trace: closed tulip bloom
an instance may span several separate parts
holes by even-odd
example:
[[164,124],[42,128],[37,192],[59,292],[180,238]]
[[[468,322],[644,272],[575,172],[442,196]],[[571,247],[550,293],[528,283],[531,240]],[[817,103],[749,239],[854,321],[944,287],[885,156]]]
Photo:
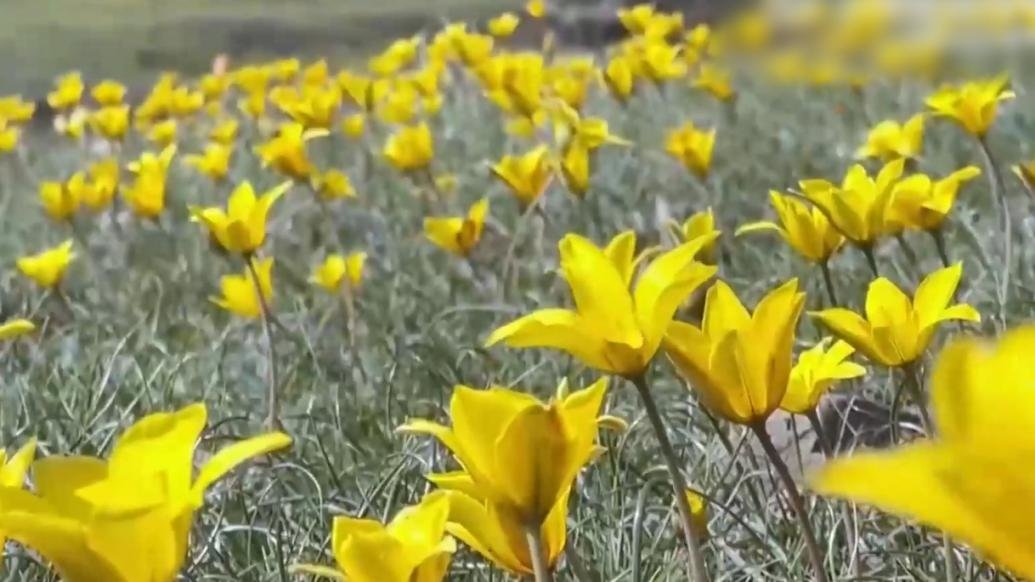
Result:
[[969,304],[950,305],[961,278],[962,263],[957,264],[933,272],[923,279],[912,299],[888,279],[882,277],[873,281],[868,288],[865,305],[865,317],[847,309],[835,308],[809,313],[836,336],[849,343],[873,362],[890,367],[902,366],[914,362],[922,356],[941,322],[952,320],[980,322],[980,314]]
[[987,133],[994,121],[1000,101],[1008,100],[1015,97],[1014,92],[1008,89],[1009,77],[1004,75],[984,81],[965,83],[959,86],[944,86],[926,99],[926,105],[937,115],[950,118],[958,124],[968,133],[977,137],[982,137]]
[[79,105],[83,93],[85,89],[80,72],[71,72],[57,79],[55,89],[48,94],[47,99],[48,104],[56,110],[63,111],[72,109]]
[[930,231],[938,231],[953,208],[959,189],[966,183],[981,174],[981,170],[975,166],[968,166],[940,180],[933,180],[925,174],[916,174],[902,180],[895,186],[891,211],[892,219],[906,228]]
[[500,342],[512,347],[537,347],[558,349],[570,354],[592,368],[630,378],[636,378],[644,373],[654,356],[676,310],[693,292],[716,272],[716,268],[694,260],[696,255],[715,238],[716,234],[706,235],[658,255],[643,271],[631,293],[630,284],[634,267],[635,237],[631,233],[623,238],[626,242],[601,249],[582,236],[568,233],[559,244],[561,271],[574,297],[575,309],[549,308],[533,312],[493,331],[486,343],[487,347]]
[[716,134],[714,129],[706,131],[698,129],[691,121],[668,133],[665,144],[666,152],[684,165],[688,171],[700,178],[706,178],[710,170]]
[[215,182],[222,182],[227,177],[231,155],[233,151],[232,147],[216,142],[206,144],[203,154],[195,154],[184,156],[184,163],[194,168],[200,173]]
[[483,230],[485,220],[489,210],[489,202],[486,197],[471,206],[466,217],[430,217],[424,219],[424,230],[426,238],[439,247],[460,256],[467,256],[480,240]]
[[560,162],[560,167],[564,180],[565,185],[572,194],[580,198],[584,197],[590,186],[592,151],[574,140],[564,149]]
[[793,249],[806,260],[816,263],[824,263],[842,247],[845,240],[843,235],[833,226],[821,210],[792,196],[782,194],[776,191],[770,191],[770,200],[780,222],[760,221],[742,225],[736,232],[737,236],[748,233],[769,231],[775,232]]
[[688,242],[702,236],[714,235],[715,240],[702,248],[699,254],[700,261],[709,264],[715,264],[716,256],[716,247],[717,237],[722,233],[717,229],[713,209],[709,207],[690,216],[679,227],[679,234],[682,241]]
[[401,171],[411,171],[420,170],[427,167],[433,159],[434,153],[434,141],[429,127],[426,123],[422,122],[416,125],[403,127],[390,136],[384,147],[383,153],[386,159],[392,166]]
[[866,371],[863,366],[847,360],[856,351],[851,345],[841,340],[836,340],[831,346],[831,338],[825,338],[814,346],[801,354],[791,371],[787,390],[780,405],[780,409],[797,414],[808,414],[816,409],[822,396],[828,392],[838,381],[864,376]]
[[545,190],[552,178],[552,168],[549,150],[546,145],[541,145],[521,155],[506,155],[497,163],[492,166],[492,173],[507,186],[523,208],[533,203]]
[[1035,328],[1028,326],[1010,331],[994,343],[975,339],[956,340],[943,350],[935,365],[930,398],[939,435],[932,440],[922,440],[884,452],[861,453],[830,463],[811,479],[812,488],[818,493],[872,505],[883,510],[945,531],[955,540],[972,544],[984,557],[1025,579],[1035,579],[1035,517],[1027,500],[1035,498],[1035,485],[1031,477],[1031,452],[1035,447],[1031,427],[1035,425],[1035,369],[1030,364],[1031,353],[1035,353]]
[[135,176],[133,181],[128,188],[123,188],[123,195],[133,212],[139,216],[155,220],[165,208],[166,181],[168,169],[176,150],[176,146],[167,146],[158,156],[151,152],[144,152],[138,160],[129,164],[128,168]]
[[441,490],[427,494],[417,505],[405,507],[386,525],[374,520],[340,516],[333,518],[331,548],[337,564],[337,568],[306,564],[295,566],[292,570],[333,579],[346,579],[352,582],[439,582],[444,579],[455,547],[455,540],[445,533],[450,512],[449,494]]
[[120,177],[120,168],[118,162],[115,158],[105,158],[90,165],[87,171],[89,179],[88,185],[80,196],[82,203],[92,211],[97,212],[110,207],[118,188]]
[[322,199],[329,201],[333,200],[356,197],[356,192],[348,176],[339,170],[334,169],[330,169],[326,171],[313,176],[312,183],[312,187]]
[[26,319],[19,318],[3,322],[0,326],[0,341],[11,340],[31,333],[36,330],[35,324]]
[[533,568],[523,533],[529,528],[539,528],[548,561],[552,564],[563,548],[569,491],[575,478],[598,454],[597,438],[599,413],[607,387],[607,379],[602,379],[582,390],[567,393],[564,384],[556,397],[547,404],[526,393],[499,387],[482,390],[455,386],[450,404],[451,427],[425,420],[413,420],[399,428],[401,432],[433,435],[453,453],[463,469],[455,472],[429,475],[429,479],[441,488],[456,492],[460,504],[451,511],[449,532],[491,561],[516,574],[530,574]]
[[898,159],[885,165],[875,178],[870,177],[862,165],[854,165],[846,173],[840,187],[825,180],[805,180],[800,183],[806,197],[820,208],[836,229],[846,238],[861,247],[870,247],[880,238],[892,233],[899,228],[891,218],[890,210],[895,186],[904,171],[904,159]]
[[292,182],[285,182],[258,197],[249,182],[245,181],[235,188],[229,199],[226,211],[216,207],[205,208],[191,207],[192,221],[198,222],[206,226],[212,237],[227,251],[249,256],[259,248],[265,240],[267,219],[270,208],[281,196],[291,188]]
[[94,86],[91,91],[91,95],[96,103],[102,107],[108,107],[122,104],[127,91],[126,87],[120,83],[109,79],[101,82]]
[[512,12],[504,12],[498,16],[489,20],[487,27],[490,34],[497,38],[505,38],[511,36],[517,28],[520,23],[520,17]]
[[728,285],[721,281],[716,282],[706,294],[703,320],[700,328],[676,320],[669,326],[664,339],[665,352],[708,409],[734,423],[751,425],[763,422],[781,404],[788,387],[792,365],[792,353],[797,326],[805,300],[805,293],[799,292],[797,279],[792,279],[767,294],[757,305],[753,314],[749,313]]
[[124,138],[129,127],[129,106],[119,104],[104,107],[93,113],[89,118],[89,122],[94,132],[109,140],[116,141],[120,141]]
[[307,130],[299,123],[288,123],[281,126],[277,135],[266,142],[256,147],[255,151],[262,161],[263,167],[270,167],[277,172],[298,181],[307,181],[311,176],[314,170],[314,166],[309,159],[306,150],[306,142],[316,138],[328,135],[328,131],[321,129],[311,129]]
[[17,266],[20,272],[41,287],[51,289],[60,285],[67,269],[76,256],[72,253],[73,240],[66,240],[62,244],[35,255],[25,257],[18,259]]
[[643,47],[640,64],[643,75],[656,83],[662,83],[666,81],[683,77],[686,73],[686,65],[680,58],[680,47],[676,45],[671,45],[663,39],[647,39]]
[[856,152],[856,156],[862,158],[878,158],[886,161],[890,161],[901,158],[914,159],[919,156],[923,142],[925,114],[916,114],[903,124],[893,120],[886,120],[879,123],[871,129],[867,135],[865,144]]
[[286,447],[292,442],[286,434],[274,432],[237,442],[212,455],[195,474],[193,467],[194,447],[207,422],[205,405],[197,403],[173,413],[152,414],[138,421],[118,438],[108,459],[83,456],[49,457],[32,464],[36,493],[0,487],[0,530],[16,541],[32,549],[48,560],[61,578],[68,582],[173,582],[185,563],[194,514],[203,507],[205,491],[225,474],[251,458]]
[[66,187],[64,183],[47,181],[40,184],[39,193],[40,200],[47,215],[52,219],[59,222],[70,221],[79,208],[80,200],[75,192]]
[[317,265],[309,281],[319,286],[329,293],[336,294],[342,289],[342,284],[347,282],[350,289],[358,289],[362,281],[367,252],[356,252],[346,256],[335,254],[329,255],[322,264]]
[[248,269],[239,275],[228,275],[221,278],[220,284],[221,296],[209,299],[214,303],[225,310],[244,318],[254,319],[262,315],[262,309],[259,292],[268,304],[273,300],[272,276],[273,258],[267,258],[255,261],[255,268],[259,281],[259,285],[257,289]]

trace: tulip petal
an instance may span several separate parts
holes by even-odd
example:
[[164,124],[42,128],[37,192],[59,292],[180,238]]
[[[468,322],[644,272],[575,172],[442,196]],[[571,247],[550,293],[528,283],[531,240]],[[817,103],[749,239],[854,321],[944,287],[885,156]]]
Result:
[[724,337],[728,331],[746,328],[750,322],[751,316],[729,285],[722,280],[718,280],[709,290],[706,297],[706,307],[701,329],[708,338],[715,342]]
[[238,441],[222,449],[210,458],[201,469],[192,487],[192,492],[196,505],[200,506],[205,492],[209,486],[243,463],[255,457],[263,455],[289,447],[292,443],[291,437],[281,432],[272,432]]
[[644,341],[634,317],[634,305],[632,297],[619,271],[605,253],[585,237],[568,233],[559,244],[561,266],[564,276],[570,287],[580,318],[599,336],[605,340],[626,345],[633,349],[639,349]]
[[810,316],[818,320],[834,334],[868,357],[872,362],[883,363],[887,360],[878,350],[874,341],[870,324],[858,314],[850,310],[839,308],[834,308],[816,312],[809,312]]
[[486,341],[486,347],[502,342],[511,347],[530,347],[559,349],[572,355],[592,368],[610,372],[612,367],[605,355],[606,345],[602,338],[593,334],[594,330],[579,313],[563,309],[542,309],[513,321],[493,331]]
[[[532,573],[526,544],[512,544],[509,540],[517,538],[524,540],[519,524],[501,519],[499,513],[491,510],[486,504],[471,496],[458,492],[449,492],[450,508],[449,522],[446,528],[448,532],[465,543],[473,550],[484,558],[513,573],[524,575]],[[503,532],[503,527],[511,527],[517,530],[510,537]]]
[[0,468],[0,487],[23,487],[27,472],[35,457],[37,441],[33,438],[28,441],[9,459]]

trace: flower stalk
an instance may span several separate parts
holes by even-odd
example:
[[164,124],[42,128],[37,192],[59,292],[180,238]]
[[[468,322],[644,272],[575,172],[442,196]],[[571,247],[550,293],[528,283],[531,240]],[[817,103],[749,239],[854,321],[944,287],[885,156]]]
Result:
[[255,288],[262,313],[263,331],[267,349],[267,383],[268,383],[266,427],[272,430],[280,426],[278,379],[276,364],[276,353],[272,330],[273,322],[273,317],[271,309],[265,294],[263,293],[259,275],[256,269],[254,255],[247,255],[245,260]]

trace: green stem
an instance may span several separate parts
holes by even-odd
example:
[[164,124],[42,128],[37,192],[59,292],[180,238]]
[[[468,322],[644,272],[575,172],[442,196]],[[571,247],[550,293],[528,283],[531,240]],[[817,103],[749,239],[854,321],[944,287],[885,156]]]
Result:
[[541,525],[534,525],[525,528],[526,541],[528,545],[529,552],[533,567],[534,577],[535,582],[553,582],[553,575],[551,571],[542,541],[541,534]]
[[819,263],[822,273],[828,299],[832,308],[839,305],[833,280],[831,271],[829,265],[828,260],[824,260]]
[[273,430],[281,426],[279,415],[279,397],[275,345],[272,332],[272,312],[267,299],[262,291],[260,280],[254,261],[254,255],[247,255],[245,260],[254,285],[262,313],[262,319],[264,335],[267,346],[267,378],[268,384],[267,407],[267,416],[264,422],[268,429]]
[[940,227],[929,232],[933,238],[938,255],[944,267],[950,267],[952,263],[949,257],[945,243],[944,235]]
[[879,277],[880,274],[875,255],[872,246],[860,246],[860,248],[864,254],[871,271],[874,277]]
[[999,306],[998,321],[1000,330],[1005,329],[1006,315],[1006,305],[1008,297],[1012,259],[1012,225],[1002,174],[996,162],[985,137],[979,136],[978,141],[989,177],[990,186],[995,200],[999,207],[1001,219],[1000,227],[1003,239],[1003,259],[998,292]]

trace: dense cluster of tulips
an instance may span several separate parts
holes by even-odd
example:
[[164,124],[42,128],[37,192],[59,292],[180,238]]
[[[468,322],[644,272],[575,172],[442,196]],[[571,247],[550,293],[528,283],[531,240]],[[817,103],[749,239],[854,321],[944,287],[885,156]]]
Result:
[[[415,418],[397,428],[398,437],[431,436],[453,456],[455,470],[426,475],[434,490],[386,522],[341,516],[333,518],[330,549],[336,564],[295,564],[294,572],[360,582],[432,582],[445,579],[461,544],[502,570],[545,582],[563,567],[571,490],[584,470],[604,452],[597,431],[628,431],[627,421],[605,414],[608,387],[624,381],[635,388],[671,482],[689,578],[699,582],[719,575],[708,563],[708,496],[690,481],[650,384],[651,370],[667,359],[704,413],[749,429],[767,455],[796,519],[814,580],[831,575],[822,545],[801,492],[765,424],[776,411],[806,417],[831,460],[808,481],[810,492],[874,506],[945,531],[946,571],[956,570],[953,540],[971,545],[981,556],[1021,576],[1035,577],[1034,480],[1030,468],[1035,422],[1035,327],[1008,328],[1013,235],[1007,178],[988,139],[1001,106],[1017,96],[1005,75],[942,86],[927,97],[925,111],[875,124],[839,181],[802,175],[796,186],[775,185],[769,196],[775,219],[740,223],[739,241],[774,234],[814,269],[824,297],[808,297],[798,278],[777,284],[750,308],[722,277],[716,211],[722,202],[708,191],[718,129],[678,120],[657,147],[681,166],[710,200],[654,247],[632,229],[599,243],[572,231],[558,241],[560,277],[571,293],[570,307],[542,307],[484,332],[484,347],[541,348],[562,352],[604,377],[581,389],[562,381],[548,402],[512,387],[454,387],[446,422]],[[306,66],[294,58],[230,69],[224,62],[196,81],[164,74],[141,101],[130,104],[125,86],[111,79],[88,85],[78,72],[61,76],[47,98],[60,138],[85,143],[81,170],[38,183],[39,205],[68,241],[16,260],[19,273],[73,313],[66,294],[66,270],[86,249],[83,232],[124,229],[133,224],[157,228],[186,216],[220,256],[239,265],[222,279],[212,305],[263,327],[268,376],[266,433],[222,448],[195,470],[195,446],[207,422],[204,403],[144,417],[119,436],[107,458],[51,455],[35,460],[35,441],[27,442],[0,467],[0,533],[39,554],[66,581],[168,582],[177,578],[188,554],[192,521],[211,485],[244,461],[288,447],[274,337],[281,329],[274,302],[275,259],[267,244],[267,225],[286,199],[305,197],[325,212],[328,251],[312,264],[311,285],[339,300],[352,347],[368,249],[344,248],[328,208],[362,196],[365,184],[382,170],[405,183],[424,212],[424,238],[465,262],[483,241],[491,206],[489,196],[472,201],[462,215],[438,215],[456,192],[456,177],[436,166],[438,115],[449,101],[476,95],[495,106],[516,148],[491,165],[491,174],[513,197],[520,212],[515,232],[534,219],[555,180],[578,199],[596,195],[594,173],[602,148],[639,148],[585,106],[596,91],[630,108],[638,97],[663,98],[666,86],[681,82],[735,109],[737,71],[764,71],[780,82],[859,87],[882,75],[937,75],[945,47],[926,37],[892,48],[889,5],[854,1],[834,22],[817,14],[786,25],[800,32],[827,24],[802,47],[784,48],[758,12],[737,16],[715,29],[642,5],[618,11],[628,36],[599,58],[564,53],[548,39],[540,50],[512,49],[506,40],[526,21],[548,18],[551,4],[533,0],[521,15],[507,11],[478,29],[456,22],[431,35],[396,40],[365,65],[333,72],[324,59]],[[836,456],[816,411],[837,383],[867,376],[863,363],[891,371],[901,400],[921,411],[923,437],[907,442],[890,419],[896,442],[886,451]],[[997,313],[984,316],[961,298],[966,274],[944,238],[960,193],[980,182],[987,177],[990,207],[1001,213],[994,258]],[[909,233],[928,235],[943,267],[921,275],[912,292],[883,275],[878,248]],[[982,162],[942,175],[921,169],[925,125],[951,123]],[[13,96],[0,98],[0,156],[14,160],[32,146],[34,104]],[[348,175],[311,154],[312,145],[336,132],[346,137],[360,157],[359,175]],[[203,178],[223,201],[210,206],[172,194],[166,183],[174,162]],[[864,258],[873,278],[858,307],[839,283],[834,259],[853,252]],[[954,339],[941,352],[929,375],[923,364],[938,331],[951,321],[960,329],[995,329],[998,340]],[[251,156],[279,183],[266,190],[235,179],[235,160]],[[0,324],[0,342],[12,343],[35,333],[44,310]],[[1035,190],[1035,161],[1012,166],[1021,188]],[[1020,4],[1004,26],[1031,28],[1033,12]],[[517,238],[500,267],[506,296]],[[829,337],[798,334],[803,314]],[[823,60],[801,58],[812,45],[825,47]],[[0,358],[10,357],[18,345],[0,345]]]

